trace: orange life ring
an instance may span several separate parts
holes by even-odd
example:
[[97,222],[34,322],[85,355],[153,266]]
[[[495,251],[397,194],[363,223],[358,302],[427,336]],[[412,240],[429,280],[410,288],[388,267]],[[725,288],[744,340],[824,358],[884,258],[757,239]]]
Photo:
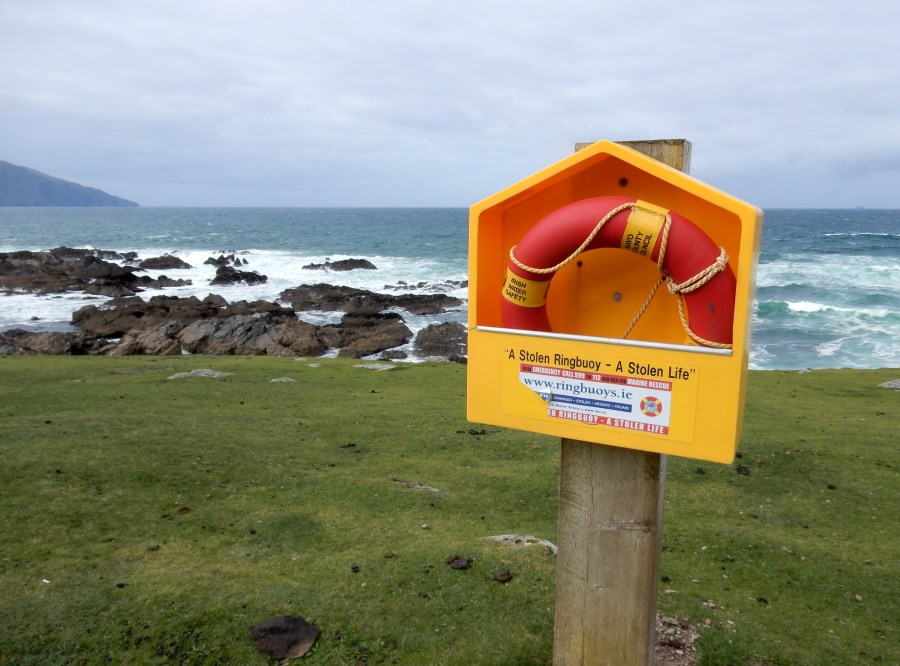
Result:
[[646,257],[656,263],[671,292],[678,295],[679,310],[686,332],[700,345],[728,348],[732,344],[736,280],[725,253],[696,225],[680,214],[640,200],[611,196],[584,199],[559,208],[536,223],[510,251],[510,260],[502,293],[501,314],[504,327],[540,331],[552,331],[546,309],[546,295],[555,272],[582,252],[600,248],[622,248]]

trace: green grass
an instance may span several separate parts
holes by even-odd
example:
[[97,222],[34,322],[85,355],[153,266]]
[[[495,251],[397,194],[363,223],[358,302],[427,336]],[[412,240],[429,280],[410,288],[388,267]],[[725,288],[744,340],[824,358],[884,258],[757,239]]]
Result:
[[[835,370],[806,373],[784,372],[751,373],[740,459],[731,467],[708,465],[686,460],[670,460],[662,573],[672,580],[662,585],[678,592],[660,595],[660,607],[669,612],[712,621],[712,629],[703,634],[704,663],[828,664],[900,663],[898,595],[900,588],[900,534],[898,530],[898,443],[900,439],[900,393],[876,386],[898,376],[899,372]],[[748,467],[749,475],[735,473],[737,463]]]
[[[522,432],[477,426],[465,420],[465,368],[451,364],[401,365],[387,373],[358,368],[358,362],[234,357],[122,358],[0,357],[0,527],[0,664],[271,664],[249,638],[249,629],[278,614],[301,615],[323,629],[305,664],[547,664],[551,663],[555,560],[542,549],[508,549],[483,537],[514,532],[556,540],[558,440]],[[751,473],[738,475],[733,467],[680,459],[669,460],[660,609],[699,623],[701,664],[899,664],[897,489],[898,393],[877,387],[898,371],[819,371],[810,373],[751,373],[741,460]],[[166,378],[197,367],[233,372],[228,378]],[[454,571],[444,563],[453,554],[475,559],[469,571]],[[500,568],[515,574],[506,586],[491,580]],[[441,493],[410,489],[395,480],[441,488]]]

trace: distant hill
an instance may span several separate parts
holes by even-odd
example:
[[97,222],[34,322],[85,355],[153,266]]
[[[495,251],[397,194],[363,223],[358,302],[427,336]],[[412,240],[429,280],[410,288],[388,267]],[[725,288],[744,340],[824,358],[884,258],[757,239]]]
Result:
[[98,189],[84,186],[48,175],[29,168],[19,166],[0,160],[0,206],[61,206],[84,207],[138,207],[137,203],[108,194]]

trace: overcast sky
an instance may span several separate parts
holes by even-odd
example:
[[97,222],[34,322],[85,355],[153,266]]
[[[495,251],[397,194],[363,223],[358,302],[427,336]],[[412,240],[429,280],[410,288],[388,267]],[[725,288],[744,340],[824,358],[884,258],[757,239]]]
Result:
[[629,0],[170,0],[0,0],[0,158],[152,206],[468,206],[570,154],[576,141],[685,138],[693,142],[692,175],[760,207],[900,207],[900,2],[893,0],[755,0],[736,2]]

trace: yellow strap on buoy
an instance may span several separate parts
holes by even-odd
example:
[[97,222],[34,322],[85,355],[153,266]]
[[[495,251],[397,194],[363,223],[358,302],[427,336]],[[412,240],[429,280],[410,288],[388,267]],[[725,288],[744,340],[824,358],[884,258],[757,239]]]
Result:
[[546,301],[546,296],[551,280],[539,281],[529,280],[518,275],[508,268],[504,282],[502,292],[503,297],[515,304],[526,307],[541,307]]
[[620,247],[645,257],[650,258],[665,223],[669,210],[664,208],[638,199],[634,204],[627,220]]

